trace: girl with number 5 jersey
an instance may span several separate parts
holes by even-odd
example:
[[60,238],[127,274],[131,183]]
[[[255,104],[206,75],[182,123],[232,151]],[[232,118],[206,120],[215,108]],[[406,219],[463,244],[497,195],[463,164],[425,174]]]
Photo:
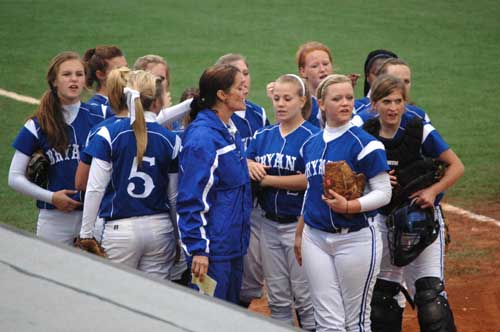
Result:
[[[380,233],[375,229],[374,221],[377,217],[377,209],[391,201],[391,188],[386,157],[383,145],[361,129],[350,124],[354,101],[352,82],[348,77],[341,75],[330,75],[320,83],[317,94],[320,107],[326,119],[326,126],[324,131],[311,137],[300,149],[305,165],[305,172],[308,182],[302,213],[296,232],[295,248],[298,261],[303,263],[310,288],[317,326],[316,331],[370,331],[370,303],[373,289],[380,266],[382,246]],[[325,162],[345,160],[354,171],[365,175],[367,183],[363,196],[357,199],[349,200],[330,189],[325,195],[322,186]]]
[[177,157],[180,147],[180,139],[174,134],[156,123],[156,116],[162,107],[164,90],[161,84],[161,79],[146,71],[134,71],[129,73],[127,82],[122,76],[127,72],[113,69],[108,78],[108,88],[110,92],[110,99],[120,101],[119,110],[129,110],[130,120],[126,119],[101,128],[86,149],[92,158],[84,208],[80,238],[91,238],[96,218],[100,206],[100,215],[105,221],[102,245],[109,259],[166,279],[175,258],[176,241],[172,222],[175,222],[175,198],[177,182]]

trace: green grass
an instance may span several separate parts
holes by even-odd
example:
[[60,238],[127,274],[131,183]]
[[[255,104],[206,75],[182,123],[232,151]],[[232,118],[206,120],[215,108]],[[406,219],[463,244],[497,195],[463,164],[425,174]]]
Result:
[[[44,76],[48,62],[57,53],[64,50],[74,50],[82,53],[88,48],[100,44],[117,44],[123,49],[130,65],[139,56],[150,53],[164,55],[172,67],[172,90],[175,101],[185,87],[196,85],[201,72],[221,55],[228,52],[238,52],[247,56],[251,67],[253,86],[250,99],[264,106],[272,119],[270,102],[265,95],[265,84],[284,73],[296,72],[294,55],[298,45],[309,40],[318,40],[328,45],[334,53],[336,71],[342,73],[361,72],[366,53],[377,48],[392,49],[412,65],[413,73],[412,99],[429,113],[434,124],[461,158],[466,166],[466,176],[447,194],[451,200],[471,206],[474,201],[500,200],[500,182],[496,179],[500,170],[500,135],[497,128],[500,118],[496,95],[500,89],[500,61],[500,37],[499,30],[500,4],[496,1],[483,0],[447,1],[414,0],[402,2],[393,0],[381,1],[270,1],[234,2],[218,0],[195,1],[191,0],[177,1],[79,1],[46,0],[16,1],[2,0],[0,4],[0,69],[0,88],[36,97],[40,96],[45,89]],[[0,174],[5,180],[13,150],[9,146],[26,117],[34,107],[8,100],[2,97],[0,101],[0,117],[1,129]],[[24,228],[32,224],[36,213],[33,202],[16,194],[5,186],[0,186],[1,221],[16,224]],[[357,95],[361,97],[362,83],[357,86]],[[20,220],[30,220],[27,225]]]

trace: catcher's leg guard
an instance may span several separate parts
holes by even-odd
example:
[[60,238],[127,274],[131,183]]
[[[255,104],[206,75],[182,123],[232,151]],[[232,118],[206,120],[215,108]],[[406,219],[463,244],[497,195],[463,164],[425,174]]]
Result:
[[404,309],[400,307],[397,301],[394,297],[400,292],[401,288],[399,283],[378,279],[377,280],[374,289],[371,304],[371,326],[372,332],[401,332],[402,328],[403,311]]
[[422,332],[455,332],[456,328],[454,322],[453,314],[446,298],[440,293],[444,291],[444,284],[438,277],[425,277],[418,279],[415,283],[416,291],[415,298],[415,302],[417,306],[419,324]]

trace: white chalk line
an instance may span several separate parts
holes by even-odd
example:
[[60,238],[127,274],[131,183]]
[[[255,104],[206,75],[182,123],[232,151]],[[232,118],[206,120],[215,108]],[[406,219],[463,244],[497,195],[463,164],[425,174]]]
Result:
[[447,212],[460,215],[466,217],[475,221],[482,222],[492,223],[493,224],[500,227],[500,221],[490,217],[474,213],[446,203],[441,203],[441,205],[444,211]]
[[0,88],[0,95],[9,98],[14,99],[14,100],[30,104],[34,105],[38,105],[40,103],[39,100],[36,99],[28,96],[24,96],[16,93],[5,90]]
[[[441,205],[446,212],[448,212],[464,216],[470,219],[480,222],[485,222],[492,223],[500,227],[500,221],[489,217],[474,213],[446,203],[442,203]],[[18,101],[35,105],[39,105],[39,100],[29,96],[22,95],[2,89],[0,87],[0,95]]]

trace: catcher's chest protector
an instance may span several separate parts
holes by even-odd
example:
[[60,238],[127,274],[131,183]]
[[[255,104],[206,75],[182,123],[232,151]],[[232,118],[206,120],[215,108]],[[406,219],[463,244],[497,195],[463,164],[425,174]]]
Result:
[[367,121],[362,128],[375,137],[383,143],[385,147],[389,166],[397,171],[409,165],[418,160],[423,160],[423,157],[421,153],[421,145],[423,134],[423,124],[421,119],[417,118],[412,119],[406,126],[404,134],[396,139],[387,139],[379,136],[380,128],[380,123],[378,118],[374,118]]

